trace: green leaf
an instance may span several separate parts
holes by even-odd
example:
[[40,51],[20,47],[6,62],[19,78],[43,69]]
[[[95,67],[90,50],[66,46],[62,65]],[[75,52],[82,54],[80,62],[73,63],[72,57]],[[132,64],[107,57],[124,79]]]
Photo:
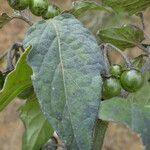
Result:
[[2,90],[1,92],[0,90],[0,111],[2,111],[13,99],[23,91],[29,87],[32,86],[31,78],[32,72],[31,68],[27,65],[26,58],[31,48],[30,46],[29,48],[27,48],[23,55],[21,57],[16,66],[15,70],[14,70],[8,75],[7,76],[5,80],[4,86]]
[[26,129],[24,133],[23,140],[23,146],[22,144],[23,150],[40,150],[45,143],[53,136],[53,130],[49,123],[43,114],[39,106],[38,102],[36,98],[36,96],[33,96],[29,98],[24,106],[21,106],[19,110],[20,112],[20,116],[23,122],[24,122],[25,128]]
[[11,16],[10,18],[6,13],[3,13],[0,17],[0,29],[6,24],[12,20]]
[[108,6],[115,10],[116,12],[124,10],[122,11],[126,11],[131,15],[139,13],[144,10],[150,6],[150,0],[102,0],[102,2],[103,4]]
[[139,134],[140,134],[141,137],[144,144],[146,148],[146,150],[149,150],[150,148],[150,91],[149,93],[150,87],[150,72],[146,77],[144,87],[138,92],[134,94],[132,94],[126,99],[118,98],[114,98],[110,100],[103,101],[101,105],[101,108],[99,114],[99,118],[103,120],[108,121],[118,122],[125,125],[130,128],[135,132]]
[[73,16],[69,14],[63,14],[47,21],[41,21],[37,23],[32,26],[27,34],[24,42],[25,46],[32,45],[33,47],[28,57],[28,62],[33,70],[32,82],[37,96],[40,102],[43,111],[57,133],[64,142],[68,149],[75,150],[90,150],[93,142],[93,130],[98,112],[101,96],[101,91],[102,81],[100,75],[102,71],[103,67],[103,60],[101,51],[95,39],[91,33]]
[[75,1],[74,3],[73,1],[73,6],[71,11],[69,12],[72,14],[77,17],[81,15],[82,15],[88,11],[94,10],[95,11],[100,11],[104,10],[108,12],[109,12],[111,11],[107,9],[103,6],[102,6],[99,4],[95,2],[87,1]]
[[32,95],[34,94],[34,90],[33,86],[30,86],[30,87],[26,89],[21,93],[18,95],[18,98],[23,99],[27,99]]
[[123,50],[127,48],[131,48],[136,46],[140,44],[140,42],[144,40],[144,34],[142,30],[137,27],[133,25],[125,25],[127,26],[123,26],[119,28],[110,28],[98,31],[98,34],[97,34],[100,40],[105,43],[110,43],[119,48]]

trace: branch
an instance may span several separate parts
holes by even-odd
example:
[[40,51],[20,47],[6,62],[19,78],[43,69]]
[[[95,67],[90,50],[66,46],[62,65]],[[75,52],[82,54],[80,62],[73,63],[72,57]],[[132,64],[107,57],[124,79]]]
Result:
[[24,21],[30,25],[31,27],[33,24],[33,22],[27,17],[26,17],[24,13],[18,12],[14,12],[14,14],[10,17],[13,19],[17,19],[15,18],[20,19]]
[[150,71],[150,58],[149,58],[142,68],[141,71],[143,74],[147,72],[148,71]]
[[108,50],[106,45],[104,44],[101,45],[102,53],[104,58],[105,70],[105,74],[106,76],[110,76],[110,63],[108,59]]
[[137,47],[144,51],[145,53],[149,53],[147,48],[145,48],[142,44],[138,44]]
[[139,15],[142,25],[142,29],[145,30],[145,27],[143,14],[142,11]]
[[107,43],[106,46],[108,46],[112,48],[119,53],[124,60],[127,66],[127,67],[132,68],[133,66],[131,62],[130,61],[129,57],[120,50],[120,49],[109,43]]

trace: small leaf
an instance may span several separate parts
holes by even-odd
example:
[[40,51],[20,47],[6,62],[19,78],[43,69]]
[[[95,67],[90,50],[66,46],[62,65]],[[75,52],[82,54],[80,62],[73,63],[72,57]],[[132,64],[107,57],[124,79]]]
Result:
[[110,28],[98,31],[98,34],[97,34],[100,40],[105,43],[110,43],[119,48],[123,50],[127,48],[131,48],[136,46],[141,43],[140,42],[144,40],[144,34],[142,30],[137,27],[133,25],[128,25],[118,28]]
[[102,11],[103,10],[109,12],[111,11],[105,8],[105,7],[100,5],[95,2],[85,1],[75,1],[74,3],[73,1],[73,6],[71,11],[69,12],[72,14],[77,17],[81,15],[82,15],[88,11],[94,10],[95,11]]
[[10,18],[6,13],[3,13],[0,17],[0,29],[6,24],[12,20],[11,16]]
[[31,47],[28,47],[25,52],[21,57],[16,66],[15,70],[14,70],[8,75],[7,76],[5,80],[4,86],[2,90],[1,92],[0,90],[0,111],[2,111],[13,99],[23,91],[29,87],[32,86],[31,77],[32,72],[31,68],[27,65],[26,58]]
[[53,134],[53,130],[49,123],[43,114],[40,108],[37,100],[35,96],[32,97],[29,97],[31,98],[27,100],[26,104],[19,109],[20,111],[20,116],[22,120],[23,121],[25,126],[25,130],[23,138],[23,146],[22,144],[23,150],[40,150],[45,143],[51,138]]
[[132,94],[126,99],[119,98],[115,98],[105,101],[102,102],[101,107],[99,114],[99,118],[103,120],[108,121],[118,122],[125,125],[130,128],[135,132],[139,134],[140,134],[141,137],[143,142],[146,147],[146,150],[149,150],[150,148],[150,91],[149,93],[150,87],[150,83],[149,81],[150,77],[150,73],[146,76],[145,80],[145,84],[143,88],[141,90],[134,94]]
[[126,11],[131,15],[139,13],[144,10],[150,6],[150,0],[102,0],[102,2],[103,4],[108,6],[115,10],[116,12],[124,10],[122,11]]
[[76,150],[91,150],[93,142],[93,131],[100,103],[101,96],[101,92],[102,80],[100,74],[104,68],[102,54],[100,48],[97,43],[94,37],[73,15],[67,14],[63,14],[52,19],[45,21],[41,21],[33,25],[28,32],[23,45],[27,46],[31,44],[33,47],[28,57],[28,62],[33,70],[32,80],[35,92],[40,102],[43,111],[49,121],[52,125],[54,129],[67,146],[67,149]]

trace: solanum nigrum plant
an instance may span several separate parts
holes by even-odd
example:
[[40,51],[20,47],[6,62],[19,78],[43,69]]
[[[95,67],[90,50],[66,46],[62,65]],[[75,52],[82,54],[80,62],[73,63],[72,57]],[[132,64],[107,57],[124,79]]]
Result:
[[[19,108],[20,117],[25,126],[22,149],[27,150],[37,150],[56,149],[60,147],[65,150],[102,150],[103,142],[108,125],[110,121],[116,122],[125,125],[136,133],[140,135],[146,150],[150,149],[149,139],[150,135],[149,129],[150,123],[150,97],[149,93],[150,85],[149,78],[150,80],[150,43],[145,28],[143,13],[150,5],[150,0],[132,0],[132,4],[129,0],[117,0],[117,6],[116,1],[102,0],[102,4],[91,1],[74,1],[70,9],[64,10],[46,0],[8,0],[8,5],[14,10],[13,14],[9,16],[4,12],[0,17],[0,28],[14,19],[21,19],[30,25],[22,43],[14,43],[6,55],[2,55],[0,59],[8,63],[4,65],[5,69],[0,72],[0,88],[2,88],[0,92],[0,111],[4,110],[9,103],[17,97],[25,100],[24,104]],[[87,20],[92,22],[93,18],[88,14],[94,11],[104,15],[102,21],[102,26],[98,26],[100,30],[96,32],[88,28],[85,24]],[[123,17],[118,20],[117,24],[113,24],[110,20],[115,18],[119,12],[126,14],[130,20],[134,14],[141,22],[141,28],[131,24],[121,25],[124,21]],[[128,56],[129,52],[136,47],[141,48],[142,54],[135,58]],[[114,57],[112,57],[110,51],[116,51],[118,58],[122,57],[122,64],[116,64]],[[37,16],[37,21],[34,23],[29,14]],[[59,140],[56,139],[54,132],[58,135]],[[92,28],[97,27],[96,22]]]

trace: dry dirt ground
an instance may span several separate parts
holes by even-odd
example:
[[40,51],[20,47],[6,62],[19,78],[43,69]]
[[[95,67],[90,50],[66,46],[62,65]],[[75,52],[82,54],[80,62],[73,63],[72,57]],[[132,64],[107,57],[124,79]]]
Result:
[[[16,100],[10,104],[4,111],[0,113],[0,150],[21,150],[22,138],[22,136],[24,129],[23,125],[18,116],[17,110],[18,108],[23,102],[19,100]],[[133,133],[130,130],[123,126],[112,123],[110,125],[106,134],[103,150],[143,150],[143,148],[139,138]],[[22,41],[23,37],[29,26],[23,22],[19,20],[15,20],[10,23],[0,30],[0,54],[1,54],[12,45],[12,43],[16,42],[17,41]],[[5,12],[9,12],[7,13],[11,14],[11,10],[7,4],[7,0],[0,0],[0,13]],[[145,12],[145,22],[147,29],[146,33],[147,32],[150,36],[150,30],[149,26],[150,20],[150,11]],[[58,0],[57,2],[62,8],[69,7],[70,5],[70,0],[65,0],[68,2],[66,3]],[[66,5],[63,4],[65,3]]]

